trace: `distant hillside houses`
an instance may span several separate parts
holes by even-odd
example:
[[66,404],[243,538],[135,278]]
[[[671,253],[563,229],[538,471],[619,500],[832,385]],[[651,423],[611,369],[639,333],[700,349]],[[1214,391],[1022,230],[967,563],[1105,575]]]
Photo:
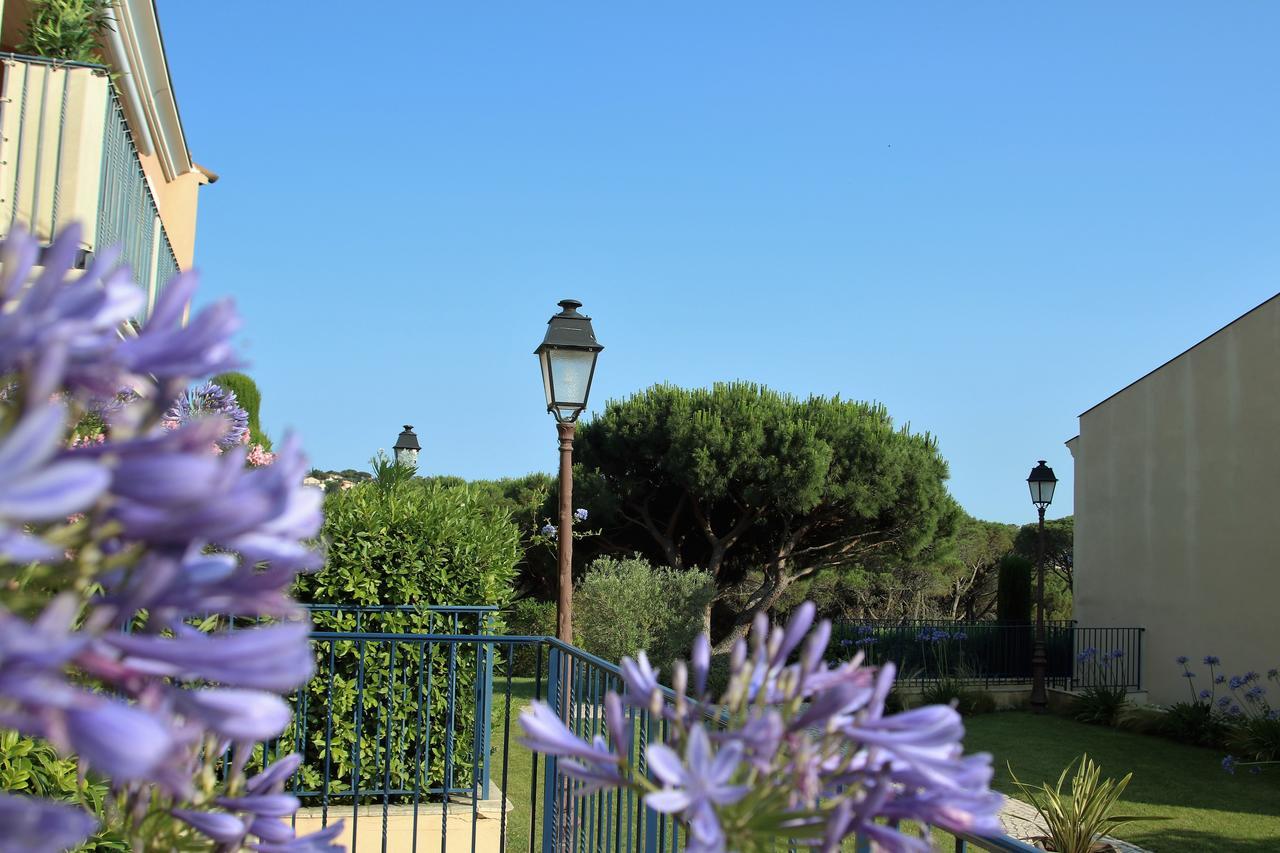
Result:
[[361,482],[371,480],[372,476],[369,472],[347,469],[339,471],[326,471],[318,469],[312,469],[303,480],[304,485],[323,489],[327,493],[335,491],[348,489]]

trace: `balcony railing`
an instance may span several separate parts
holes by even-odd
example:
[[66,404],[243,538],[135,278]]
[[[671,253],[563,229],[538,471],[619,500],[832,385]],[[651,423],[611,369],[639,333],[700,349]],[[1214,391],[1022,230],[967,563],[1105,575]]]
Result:
[[156,200],[149,185],[132,134],[105,67],[0,52],[0,236],[22,224],[46,245],[61,228],[74,220],[84,224],[82,249],[88,254],[114,244],[122,248],[121,262],[130,268],[152,303],[160,287],[179,271],[176,256],[159,216]]

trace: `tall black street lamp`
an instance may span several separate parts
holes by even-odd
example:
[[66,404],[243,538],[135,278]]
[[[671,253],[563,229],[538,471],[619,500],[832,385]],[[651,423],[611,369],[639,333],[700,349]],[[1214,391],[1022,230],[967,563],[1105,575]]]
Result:
[[572,450],[576,421],[586,407],[598,355],[603,348],[596,340],[590,318],[577,312],[583,303],[571,298],[558,302],[562,310],[550,318],[544,340],[535,351],[540,360],[547,410],[556,418],[560,453],[559,490],[557,634],[558,639],[572,643],[572,526],[574,520],[572,502]]
[[1044,713],[1047,709],[1046,671],[1047,663],[1044,616],[1045,512],[1052,501],[1057,479],[1044,460],[1040,460],[1027,479],[1032,501],[1038,510],[1037,585],[1037,604],[1035,638],[1032,661],[1032,680],[1031,705],[1034,713]]

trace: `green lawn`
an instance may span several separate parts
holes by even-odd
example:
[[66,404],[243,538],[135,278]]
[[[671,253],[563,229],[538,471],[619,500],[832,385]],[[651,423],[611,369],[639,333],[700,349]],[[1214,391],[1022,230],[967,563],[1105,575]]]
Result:
[[997,772],[994,786],[1007,794],[1017,794],[1004,764],[1007,760],[1023,783],[1054,782],[1066,764],[1085,751],[1101,766],[1104,777],[1121,777],[1130,771],[1134,774],[1122,802],[1127,813],[1166,816],[1169,820],[1132,824],[1117,833],[1125,840],[1160,853],[1215,851],[1247,851],[1254,853],[1280,850],[1280,769],[1256,775],[1240,770],[1234,777],[1221,769],[1222,752],[1182,745],[1156,737],[1083,724],[1057,716],[1040,717],[1024,712],[1005,712],[967,718],[966,751],[988,751],[994,755]]
[[[1180,745],[1164,739],[1082,724],[1057,716],[1038,717],[1024,712],[1004,712],[967,718],[966,751],[988,751],[995,756],[997,788],[1006,794],[1017,795],[1004,764],[1007,760],[1024,783],[1053,782],[1071,759],[1085,752],[1101,765],[1104,776],[1120,777],[1131,770],[1134,775],[1122,803],[1128,813],[1166,816],[1169,820],[1129,825],[1120,837],[1158,853],[1200,853],[1204,851],[1237,851],[1255,853],[1280,851],[1280,770],[1255,775],[1240,770],[1234,777],[1221,770],[1221,752]],[[530,814],[531,754],[515,742],[518,710],[532,698],[532,679],[514,679],[512,693],[512,742],[506,794],[514,804],[507,830],[507,851],[527,851]],[[497,752],[493,765],[496,783],[500,784],[503,733],[500,723],[493,740]],[[498,679],[494,690],[505,693],[504,679]]]
[[[532,803],[530,793],[532,765],[532,753],[516,741],[521,731],[517,720],[519,712],[534,697],[534,678],[513,678],[511,685],[511,728],[509,742],[510,759],[507,768],[507,782],[505,794],[515,807],[508,815],[506,851],[529,851],[530,808]],[[495,676],[494,692],[499,718],[491,738],[495,752],[491,765],[492,782],[501,786],[504,748],[504,719],[507,690],[505,677]],[[539,767],[539,785],[541,785],[541,767]]]

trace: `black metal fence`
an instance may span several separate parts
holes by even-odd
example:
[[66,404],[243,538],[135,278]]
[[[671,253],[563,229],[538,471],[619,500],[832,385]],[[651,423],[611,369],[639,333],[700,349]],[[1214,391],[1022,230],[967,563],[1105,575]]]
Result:
[[[829,656],[846,659],[861,651],[873,665],[891,661],[898,667],[900,681],[927,682],[948,678],[988,686],[1030,683],[1035,625],[1011,625],[992,622],[953,622],[941,620],[916,620],[908,621],[866,620],[841,622],[834,626]],[[1141,689],[1142,628],[1106,628],[1082,627],[1071,621],[1046,621],[1047,681],[1052,688],[1077,689],[1097,682],[1103,676],[1134,691]],[[1092,647],[1102,656],[1119,652],[1111,658],[1110,669],[1102,672],[1088,660],[1080,661],[1081,654]]]

